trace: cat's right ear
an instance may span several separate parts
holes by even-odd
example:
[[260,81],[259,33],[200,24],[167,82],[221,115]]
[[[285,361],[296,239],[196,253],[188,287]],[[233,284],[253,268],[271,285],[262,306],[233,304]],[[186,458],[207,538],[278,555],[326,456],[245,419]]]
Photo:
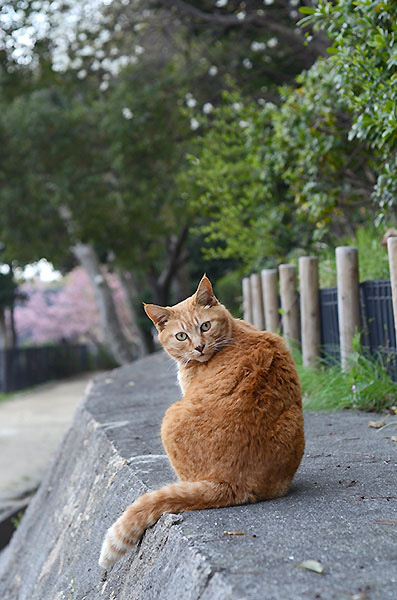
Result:
[[149,318],[151,319],[155,326],[158,331],[161,332],[170,318],[170,312],[167,308],[152,304],[144,304],[144,309]]

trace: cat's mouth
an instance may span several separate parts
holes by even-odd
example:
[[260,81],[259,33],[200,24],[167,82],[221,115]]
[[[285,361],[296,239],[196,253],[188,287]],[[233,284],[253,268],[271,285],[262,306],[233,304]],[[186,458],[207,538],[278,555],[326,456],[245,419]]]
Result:
[[204,353],[198,354],[193,357],[193,360],[195,360],[199,362],[206,362],[210,359],[211,355],[209,352]]

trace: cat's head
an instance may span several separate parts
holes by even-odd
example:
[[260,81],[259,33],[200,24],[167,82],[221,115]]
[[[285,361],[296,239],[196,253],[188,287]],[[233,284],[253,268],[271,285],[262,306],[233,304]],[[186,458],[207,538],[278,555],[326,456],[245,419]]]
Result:
[[151,304],[145,304],[144,308],[147,314],[154,324],[158,332],[158,338],[161,344],[171,357],[178,361],[186,364],[191,361],[207,362],[217,351],[224,347],[231,341],[232,327],[232,317],[225,307],[219,303],[213,292],[211,283],[205,275],[201,280],[194,295],[172,307],[163,307]]

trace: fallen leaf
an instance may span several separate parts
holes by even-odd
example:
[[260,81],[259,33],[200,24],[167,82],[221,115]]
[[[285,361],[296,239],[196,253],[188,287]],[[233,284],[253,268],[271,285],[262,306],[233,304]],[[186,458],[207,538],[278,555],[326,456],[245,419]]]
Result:
[[346,486],[346,487],[350,487],[356,485],[357,483],[357,481],[353,480],[349,482]]
[[241,536],[244,535],[244,532],[238,531],[224,531],[224,534],[229,535]]
[[386,418],[381,419],[383,420],[375,421],[371,421],[368,423],[368,427],[379,429],[384,426],[386,422]]
[[397,406],[392,406],[388,407],[388,410],[392,413],[390,414],[397,415]]
[[391,441],[396,442],[397,442],[397,436],[391,436]]
[[296,565],[299,568],[301,568],[309,570],[315,572],[319,574],[323,574],[324,572],[324,566],[319,562],[315,560],[308,559],[301,562]]

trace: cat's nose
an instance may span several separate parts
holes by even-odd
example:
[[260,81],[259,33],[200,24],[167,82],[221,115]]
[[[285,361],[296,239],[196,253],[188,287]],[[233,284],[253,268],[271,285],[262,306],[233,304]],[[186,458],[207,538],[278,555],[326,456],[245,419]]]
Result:
[[202,344],[195,347],[196,352],[197,351],[201,353],[203,352],[205,345],[206,344]]

